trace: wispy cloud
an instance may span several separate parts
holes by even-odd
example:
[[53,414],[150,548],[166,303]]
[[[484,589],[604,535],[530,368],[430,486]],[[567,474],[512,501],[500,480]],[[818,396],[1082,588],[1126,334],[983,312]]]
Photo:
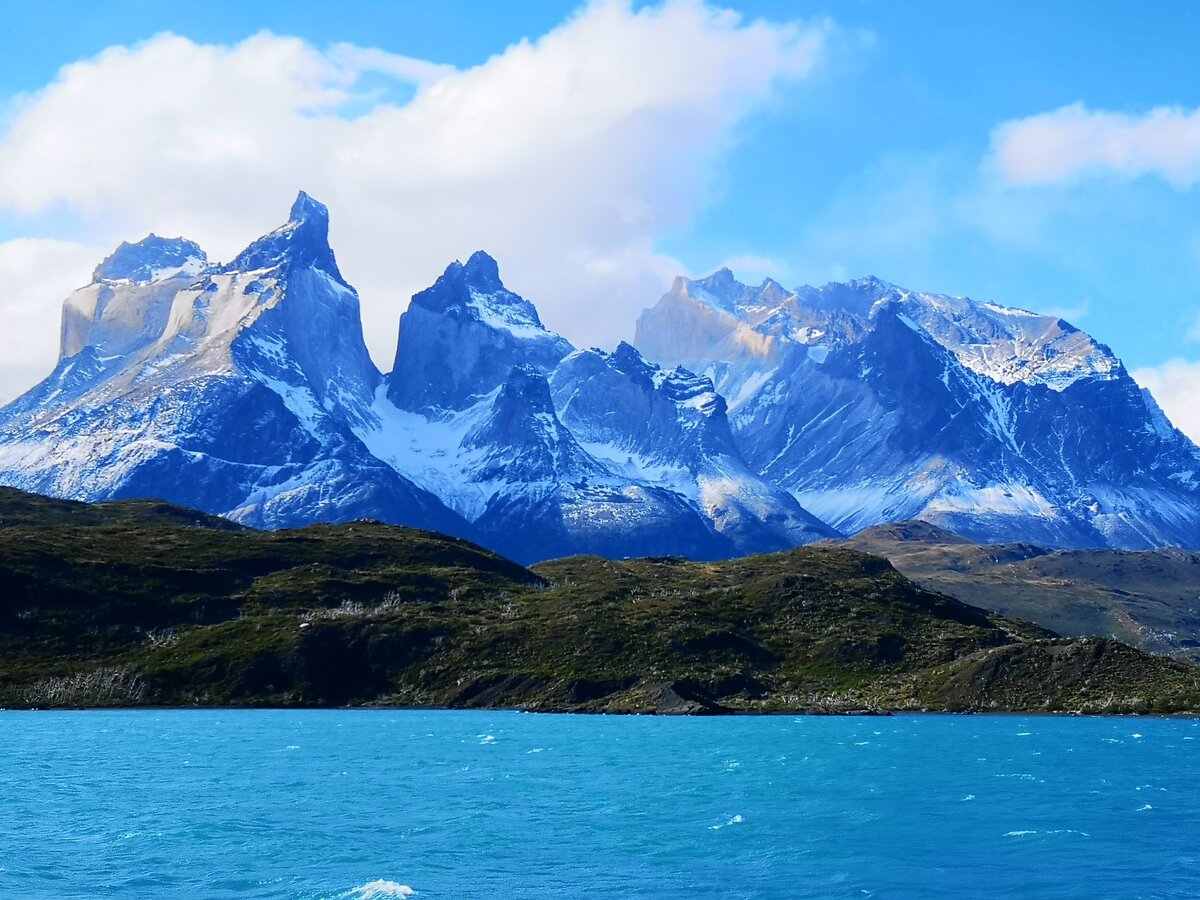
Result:
[[1186,339],[1190,341],[1200,343],[1200,312],[1196,312],[1193,316],[1185,334]]
[[1200,110],[1177,107],[1158,107],[1140,115],[1090,109],[1079,103],[999,125],[992,135],[992,160],[1005,180],[1013,184],[1048,184],[1104,175],[1130,178],[1153,174],[1181,190],[1191,189],[1200,179]]

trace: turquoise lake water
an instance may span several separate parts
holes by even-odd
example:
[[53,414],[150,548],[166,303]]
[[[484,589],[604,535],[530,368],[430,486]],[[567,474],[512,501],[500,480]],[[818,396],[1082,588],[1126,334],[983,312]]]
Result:
[[0,712],[0,897],[416,898],[1200,897],[1200,723],[1190,720],[975,716],[662,718],[528,715],[519,713],[350,711]]

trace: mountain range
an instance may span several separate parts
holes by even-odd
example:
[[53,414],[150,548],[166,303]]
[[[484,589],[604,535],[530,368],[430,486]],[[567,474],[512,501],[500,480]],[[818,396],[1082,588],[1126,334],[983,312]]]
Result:
[[504,287],[496,261],[481,251],[453,264],[401,314],[397,354],[389,374],[378,371],[364,344],[357,293],[343,277],[328,242],[328,209],[301,192],[285,225],[255,241],[229,263],[215,263],[191,241],[156,237],[120,246],[64,304],[60,360],[47,379],[0,411],[0,483],[53,496],[94,501],[154,496],[265,529],[367,518],[464,536],[523,563],[581,553],[612,557],[675,555],[707,560],[784,549],[895,520],[920,518],[982,542],[1029,540],[1048,547],[1200,547],[1200,450],[1175,428],[1109,349],[1061,319],[964,299],[908,291],[875,279],[788,290],[769,280],[756,287],[740,284],[727,269],[701,280],[680,279],[638,322],[634,345],[579,349],[543,325],[533,304]]
[[831,525],[846,533],[889,521],[920,519],[984,542],[1026,540],[1052,547],[1116,547],[1197,546],[1200,536],[1200,450],[1168,421],[1149,393],[1138,386],[1112,351],[1061,319],[964,299],[909,291],[873,278],[788,291],[769,279],[756,288],[742,285],[726,269],[698,282],[679,278],[667,295],[638,321],[637,342],[650,359],[672,359],[705,374],[729,400],[731,427],[749,465]]

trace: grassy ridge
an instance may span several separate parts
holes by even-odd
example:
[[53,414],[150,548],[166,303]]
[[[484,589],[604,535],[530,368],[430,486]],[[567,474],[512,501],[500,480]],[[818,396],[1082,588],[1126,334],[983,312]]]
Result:
[[1142,649],[1200,663],[1200,553],[1170,548],[1153,551],[1079,550],[1055,551],[1025,543],[982,546],[924,522],[906,522],[868,528],[844,545],[887,558],[906,575],[926,587],[1003,614],[1035,621],[1065,636],[1106,635]]
[[68,505],[6,491],[1,499],[0,550],[0,704],[8,706],[152,705],[413,706],[517,706],[543,710],[688,712],[898,709],[988,709],[1128,712],[1200,710],[1200,667],[1146,654],[1110,640],[1060,640],[1036,625],[992,614],[914,585],[883,559],[840,546],[818,546],[718,563],[660,559],[612,561],[580,556],[526,569],[462,540],[366,522],[271,533],[242,530],[161,504]]

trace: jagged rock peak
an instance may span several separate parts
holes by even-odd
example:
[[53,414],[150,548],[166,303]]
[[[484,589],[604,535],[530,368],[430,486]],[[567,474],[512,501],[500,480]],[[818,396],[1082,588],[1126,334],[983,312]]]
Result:
[[869,276],[844,282],[829,282],[821,286],[801,285],[793,293],[801,305],[810,309],[828,312],[841,311],[867,319],[880,301],[896,300],[903,296],[908,296],[912,293],[874,276]]
[[498,408],[511,404],[517,404],[524,412],[533,414],[546,413],[553,414],[554,410],[546,375],[531,365],[518,365],[513,368],[501,390],[496,406]]
[[183,238],[167,238],[151,233],[145,238],[134,243],[124,242],[109,256],[98,265],[93,273],[93,281],[128,281],[141,284],[180,274],[195,275],[207,265],[206,253],[195,243]]
[[722,267],[705,278],[697,280],[697,283],[715,291],[732,291],[741,289],[744,285],[737,281],[731,269],[727,267]]
[[621,341],[609,357],[610,364],[618,371],[634,379],[649,381],[659,368],[647,362],[640,352],[634,347],[625,341]]
[[495,329],[506,331],[518,338],[541,338],[552,336],[545,329],[533,303],[506,288],[500,277],[497,261],[484,251],[475,251],[465,265],[457,260],[450,264],[432,286],[413,296],[413,305],[455,318],[473,319]]
[[329,219],[329,212],[326,206],[301,190],[298,194],[290,210],[289,223],[300,223],[310,220],[320,221],[327,227]]
[[469,257],[466,264],[457,259],[451,262],[431,287],[421,294],[425,294],[441,286],[449,288],[473,288],[487,292],[507,291],[500,277],[497,261],[483,250],[477,250]]
[[505,289],[500,277],[498,265],[495,259],[484,251],[478,250],[472,254],[463,268],[463,272],[466,282],[475,287],[491,292]]
[[882,295],[892,293],[906,293],[906,289],[901,288],[894,284],[871,274],[843,282],[828,282],[824,287],[830,287],[842,284],[849,287]]
[[682,276],[676,278],[671,293],[702,301],[718,310],[736,316],[740,307],[747,305],[759,306],[765,304],[780,305],[794,294],[772,278],[765,278],[757,287],[740,282],[728,267],[723,267],[703,278],[693,279]]
[[563,477],[577,477],[601,471],[599,467],[582,449],[556,415],[546,375],[535,366],[518,365],[513,367],[492,405],[490,415],[478,424],[464,437],[462,447],[487,450],[487,456],[480,473],[482,480],[506,479],[512,482],[548,481]]
[[724,415],[727,407],[724,397],[716,393],[712,381],[707,377],[698,375],[683,367],[679,366],[663,373],[661,388],[664,395],[675,403],[689,403],[707,415]]
[[711,395],[704,406],[698,406],[708,414],[718,410],[723,413],[725,409],[725,400],[715,393],[713,383],[708,377],[696,374],[681,366],[665,369],[647,361],[637,348],[622,340],[611,354],[604,355],[609,367],[637,383],[660,391],[664,397],[674,403],[684,403],[705,395]]
[[738,281],[729,267],[723,267],[708,276],[700,279],[677,278],[673,288],[674,292],[693,296],[706,301],[716,308],[732,313],[741,299],[749,292],[749,288]]
[[394,368],[388,379],[387,396],[401,409],[423,412],[465,409],[504,383],[514,365],[529,364],[546,373],[574,349],[563,337],[545,329],[532,303],[503,286],[495,260],[482,251],[472,254],[465,265],[459,261],[452,262],[430,287],[414,295],[408,309],[402,314]]
[[284,225],[253,242],[224,268],[228,271],[251,271],[274,268],[287,264],[299,268],[317,268],[331,275],[344,284],[332,250],[329,245],[329,213],[327,207],[301,190],[290,210],[289,219]]
[[483,250],[472,253],[466,264],[456,259],[449,264],[433,285],[412,298],[431,308],[446,308],[469,300],[472,294],[486,296],[496,294],[511,298],[519,296],[507,290],[500,277],[497,261]]

